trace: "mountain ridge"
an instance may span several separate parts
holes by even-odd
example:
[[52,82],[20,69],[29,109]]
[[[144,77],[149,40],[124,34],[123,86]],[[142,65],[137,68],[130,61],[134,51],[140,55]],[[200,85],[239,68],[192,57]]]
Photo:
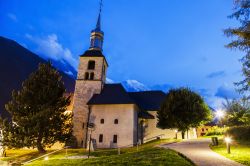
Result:
[[[46,63],[47,61],[43,59],[39,56],[17,43],[16,41],[0,36],[0,92],[0,114],[5,117],[9,114],[5,111],[4,106],[11,98],[11,93],[13,89],[17,90],[21,88],[21,85],[24,80],[27,79],[30,74],[37,69],[39,63]],[[75,80],[60,70],[59,71],[62,76],[62,81],[63,79],[67,92],[68,93],[73,93],[74,89]]]

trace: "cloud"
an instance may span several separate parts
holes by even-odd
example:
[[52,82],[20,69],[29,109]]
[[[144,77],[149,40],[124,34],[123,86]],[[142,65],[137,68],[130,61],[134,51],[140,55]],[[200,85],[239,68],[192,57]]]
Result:
[[64,48],[60,42],[59,44],[58,38],[56,34],[51,34],[47,36],[40,38],[42,37],[33,37],[32,35],[28,34],[24,35],[35,44],[37,48],[36,47],[36,52],[41,55],[45,58],[47,59],[51,59],[63,62],[65,61],[69,63],[75,70],[77,69],[77,65],[78,63],[77,59],[73,57],[71,52],[68,48]]
[[12,13],[8,13],[7,15],[12,21],[17,22],[18,21],[16,15]]
[[224,107],[223,104],[225,101],[225,99],[220,97],[214,96],[209,96],[211,97],[207,97],[205,100],[209,107],[210,107],[216,110],[221,109]]
[[221,85],[223,86],[220,86],[217,90],[215,94],[215,96],[223,98],[234,99],[238,98],[240,97],[239,93],[237,93],[235,89],[226,85]]
[[226,75],[225,71],[216,71],[218,72],[213,72],[207,75],[206,77],[209,78],[222,77],[226,76]]

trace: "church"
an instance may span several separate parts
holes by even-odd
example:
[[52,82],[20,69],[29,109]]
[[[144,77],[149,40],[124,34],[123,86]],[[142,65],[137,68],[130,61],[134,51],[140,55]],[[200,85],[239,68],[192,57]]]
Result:
[[[136,145],[138,143],[143,143],[158,138],[175,138],[180,137],[181,134],[176,130],[171,130],[167,129],[163,130],[157,127],[157,112],[160,108],[161,103],[166,95],[164,92],[160,91],[127,92],[121,84],[109,84],[105,83],[108,66],[113,64],[108,64],[102,49],[104,37],[104,33],[101,29],[101,9],[100,11],[95,29],[91,31],[90,40],[90,47],[80,56],[80,60],[73,101],[73,134],[76,138],[78,147],[82,147],[86,148],[90,140],[95,142],[97,148],[108,148],[127,147]],[[189,138],[196,138],[196,130],[191,128],[187,134]]]

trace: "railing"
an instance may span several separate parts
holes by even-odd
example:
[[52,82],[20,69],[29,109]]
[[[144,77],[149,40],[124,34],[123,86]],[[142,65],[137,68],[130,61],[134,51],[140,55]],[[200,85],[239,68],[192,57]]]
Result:
[[23,164],[24,165],[39,159],[48,157],[50,155],[60,151],[66,149],[66,156],[67,154],[67,148],[69,147],[64,147],[64,148],[57,150],[54,151],[43,155],[28,161],[27,161],[21,164]]
[[164,136],[166,134],[162,134],[149,138],[143,141],[145,142],[145,143],[159,138],[161,139],[163,135]]
[[[66,149],[66,156],[67,154],[67,150],[69,147],[67,146],[61,149],[57,150],[56,150],[52,152],[48,153],[33,159],[25,162],[21,164],[27,164],[34,161],[39,159],[48,157],[50,155],[60,151]],[[138,143],[140,142],[135,143],[137,144],[131,144],[123,146],[117,147],[118,154],[119,156],[121,148],[126,148],[130,147],[137,146],[137,152],[139,149],[139,145],[143,145]],[[143,141],[145,142],[145,143],[153,140],[161,138],[159,139],[161,139],[164,134],[160,134],[162,135],[158,135],[147,139]]]

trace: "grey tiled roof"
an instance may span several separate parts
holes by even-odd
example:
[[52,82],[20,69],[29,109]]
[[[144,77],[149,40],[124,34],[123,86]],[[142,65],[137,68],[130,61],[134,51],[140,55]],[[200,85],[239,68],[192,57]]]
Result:
[[161,102],[163,101],[166,95],[164,92],[160,91],[152,91],[132,92],[126,92],[126,91],[121,84],[105,84],[103,89],[100,94],[96,94],[91,98],[87,104],[89,105],[106,104],[136,104],[141,110],[148,111],[155,111],[160,109]]

